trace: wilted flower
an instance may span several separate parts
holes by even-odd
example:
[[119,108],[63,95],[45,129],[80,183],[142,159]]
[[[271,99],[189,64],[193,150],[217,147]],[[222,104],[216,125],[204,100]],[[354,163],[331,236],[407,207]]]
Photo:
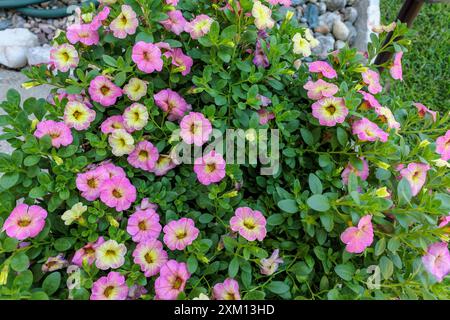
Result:
[[265,259],[261,259],[260,264],[261,262],[261,270],[260,268],[261,274],[262,274],[270,276],[271,275],[277,271],[279,264],[281,264],[285,261],[279,257],[279,249],[275,249],[270,257]]
[[369,174],[369,169],[367,161],[363,158],[360,158],[363,168],[361,171],[356,168],[349,162],[344,170],[341,175],[344,184],[348,184],[348,180],[351,173],[353,173],[364,181],[368,178]]
[[403,54],[403,52],[402,51],[395,53],[394,58],[393,65],[391,66],[389,70],[391,75],[393,79],[400,80],[402,81],[403,80],[402,71],[402,66],[401,61]]
[[429,109],[424,105],[420,103],[414,103],[413,105],[417,108],[419,116],[422,118],[425,117],[426,113],[430,114],[433,120],[433,122],[436,122],[437,112],[433,111]]
[[45,263],[43,264],[41,269],[43,273],[50,272],[51,272],[65,268],[68,266],[68,261],[65,259],[63,254],[60,254],[54,257],[49,257]]

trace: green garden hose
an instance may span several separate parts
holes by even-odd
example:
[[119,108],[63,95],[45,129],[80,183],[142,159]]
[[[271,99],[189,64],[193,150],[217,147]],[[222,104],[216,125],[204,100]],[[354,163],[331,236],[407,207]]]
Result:
[[[73,6],[67,7],[67,6],[59,8],[53,9],[40,9],[26,6],[35,4],[39,4],[44,2],[48,2],[50,0],[0,0],[0,9],[14,9],[22,14],[27,16],[45,19],[51,19],[60,18],[71,15],[73,12]],[[98,2],[95,0],[90,0],[84,1],[79,6],[83,5],[93,3],[97,6]]]

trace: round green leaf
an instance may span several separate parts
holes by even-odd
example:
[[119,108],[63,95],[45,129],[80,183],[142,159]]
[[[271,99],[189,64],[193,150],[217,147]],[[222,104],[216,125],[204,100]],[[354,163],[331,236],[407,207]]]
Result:
[[316,194],[307,199],[307,203],[310,208],[316,211],[323,212],[328,211],[330,208],[329,200],[326,196],[318,194]]

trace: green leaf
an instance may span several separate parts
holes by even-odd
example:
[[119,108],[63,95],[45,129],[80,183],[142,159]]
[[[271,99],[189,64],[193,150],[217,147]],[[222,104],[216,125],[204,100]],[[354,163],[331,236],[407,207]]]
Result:
[[312,134],[309,130],[305,128],[301,128],[300,131],[302,137],[306,144],[310,146],[314,145],[314,139]]
[[31,294],[31,300],[49,300],[49,298],[47,294],[45,292],[41,291],[36,291]]
[[336,265],[336,267],[334,269],[337,275],[343,279],[347,281],[353,280],[352,279],[352,277],[355,271],[353,264],[349,263],[345,263],[347,264],[342,264]]
[[228,269],[228,271],[229,277],[234,278],[237,274],[239,270],[239,258],[235,256],[231,261],[229,264]]
[[246,300],[264,300],[265,296],[265,293],[263,291],[255,290],[256,291],[251,291],[246,294],[243,299]]
[[10,265],[12,269],[18,272],[21,272],[27,270],[30,264],[28,256],[24,253],[22,252],[17,253],[19,254],[13,255],[15,256],[11,259],[11,263]]
[[274,215],[270,215],[267,219],[267,224],[273,226],[281,225],[284,221],[285,220],[282,214],[272,214]]
[[381,256],[379,267],[380,265],[381,274],[382,274],[384,279],[386,280],[390,278],[392,275],[394,270],[394,266],[391,260],[385,256],[383,256],[382,258]]
[[273,281],[269,283],[266,288],[270,291],[276,294],[281,295],[289,291],[289,286],[285,283],[281,281]]
[[376,256],[378,256],[382,254],[385,250],[386,246],[386,240],[385,238],[381,238],[376,244],[375,246],[375,250],[374,252]]
[[342,146],[346,146],[348,142],[348,137],[347,133],[343,128],[339,127],[337,129],[337,137],[338,141]]
[[3,250],[7,252],[11,252],[15,250],[16,249],[18,244],[18,240],[14,238],[5,238],[2,244]]
[[4,189],[6,190],[9,189],[15,185],[16,185],[19,180],[19,173],[15,172],[11,173],[7,173],[0,177],[0,186]]
[[29,270],[25,270],[25,271],[20,273],[14,280],[13,284],[16,288],[20,288],[23,292],[24,291],[30,288],[32,284],[33,280],[33,275],[31,271]]
[[40,161],[40,156],[32,155],[25,157],[24,164],[26,166],[32,166],[36,164]]
[[294,213],[298,212],[298,205],[296,201],[292,199],[286,199],[278,202],[278,207],[284,211],[290,213]]
[[214,216],[210,214],[202,214],[199,218],[199,222],[200,222],[204,224],[210,223],[214,218]]
[[195,273],[195,272],[197,269],[198,265],[198,261],[195,255],[191,254],[187,260],[187,264],[188,270],[191,274]]
[[309,185],[310,189],[313,193],[314,194],[321,194],[323,190],[323,187],[321,181],[315,174],[311,173],[309,176]]
[[312,196],[307,199],[307,203],[310,208],[316,211],[323,212],[327,211],[331,208],[330,207],[329,201],[327,197],[323,195],[322,195],[317,194]]
[[61,274],[58,272],[53,272],[44,279],[42,286],[43,290],[50,296],[57,291],[60,285],[61,281]]
[[59,238],[54,242],[54,246],[57,251],[65,251],[69,249],[72,245],[72,243],[71,238]]
[[407,182],[406,178],[402,178],[397,187],[397,191],[400,205],[404,205],[410,202],[410,201],[412,197],[412,193],[411,188],[408,181]]

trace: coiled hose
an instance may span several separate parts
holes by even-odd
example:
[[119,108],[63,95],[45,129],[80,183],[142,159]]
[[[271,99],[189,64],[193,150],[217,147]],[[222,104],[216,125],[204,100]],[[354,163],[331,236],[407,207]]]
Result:
[[[27,6],[50,1],[48,0],[0,0],[0,9],[14,9],[22,14],[27,16],[40,18],[45,19],[49,19],[60,18],[68,16],[72,14],[76,6],[69,6],[53,9],[40,9]],[[83,2],[78,6],[89,5],[93,2],[97,7],[98,3],[96,0],[88,0]]]

